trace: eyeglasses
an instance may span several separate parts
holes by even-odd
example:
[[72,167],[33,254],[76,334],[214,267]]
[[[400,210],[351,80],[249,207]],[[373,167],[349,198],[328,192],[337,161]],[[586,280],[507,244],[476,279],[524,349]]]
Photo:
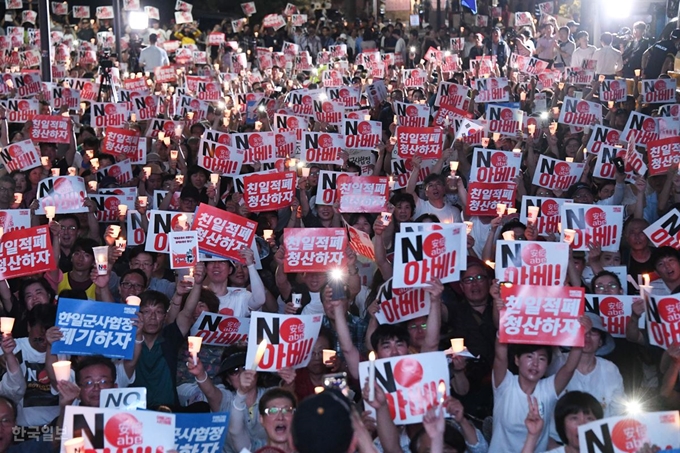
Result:
[[121,282],[120,284],[121,288],[128,290],[132,288],[136,290],[142,290],[144,289],[144,285],[130,282]]
[[602,291],[609,289],[617,290],[621,288],[620,287],[618,283],[614,282],[607,284],[599,284],[595,285],[595,289]]
[[99,380],[88,380],[81,383],[81,387],[83,387],[87,389],[93,388],[95,386],[102,388],[110,386],[112,383],[112,381],[108,379],[101,379]]
[[309,175],[312,176],[318,176],[320,173],[320,171],[311,171]]
[[4,417],[0,419],[0,426],[6,427],[9,426],[13,427],[16,423],[16,422],[15,418],[11,417]]
[[264,411],[265,414],[269,416],[275,416],[279,414],[279,413],[285,416],[290,415],[288,416],[292,416],[295,411],[295,408],[291,407],[272,407],[270,408],[266,408]]
[[480,282],[488,279],[487,275],[480,274],[479,275],[467,277],[463,278],[461,281],[462,284],[467,284],[467,285],[471,284],[475,282]]
[[412,324],[408,326],[409,331],[410,330],[414,330],[418,329],[425,330],[427,329],[427,323],[424,323],[420,324]]
[[64,231],[76,231],[78,228],[75,226],[61,226],[61,230]]

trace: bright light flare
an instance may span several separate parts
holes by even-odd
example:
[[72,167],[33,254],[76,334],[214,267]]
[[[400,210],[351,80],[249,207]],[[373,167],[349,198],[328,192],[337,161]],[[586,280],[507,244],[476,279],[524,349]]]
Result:
[[608,16],[614,19],[625,19],[629,17],[632,9],[633,1],[631,0],[601,0],[601,11],[605,12],[607,16]]
[[148,22],[148,16],[145,12],[137,11],[131,11],[129,14],[129,25],[131,29],[136,30],[143,30],[147,29],[149,25]]
[[624,402],[624,406],[626,410],[627,414],[631,415],[633,416],[638,415],[644,412],[644,409],[642,404],[639,400],[635,400],[631,399]]
[[343,279],[343,275],[344,275],[343,271],[339,268],[335,268],[337,269],[333,269],[330,273],[330,276],[332,280],[339,281]]

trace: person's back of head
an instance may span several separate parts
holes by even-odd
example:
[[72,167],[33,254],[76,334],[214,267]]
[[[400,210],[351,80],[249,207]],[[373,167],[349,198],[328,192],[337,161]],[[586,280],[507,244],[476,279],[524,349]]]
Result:
[[335,390],[326,390],[318,394],[307,398],[298,405],[293,420],[292,434],[295,448],[298,453],[346,453],[352,451],[353,437],[354,431],[352,426],[350,402],[343,394]]
[[149,36],[149,42],[151,45],[155,45],[157,42],[157,36],[155,33],[151,33]]
[[602,45],[607,46],[611,45],[613,38],[611,33],[607,32],[606,32],[602,34],[600,40],[602,44]]

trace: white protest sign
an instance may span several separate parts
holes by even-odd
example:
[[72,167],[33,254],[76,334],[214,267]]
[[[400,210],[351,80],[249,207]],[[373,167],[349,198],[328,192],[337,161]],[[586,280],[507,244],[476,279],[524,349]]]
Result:
[[495,271],[496,278],[501,281],[508,282],[518,285],[529,285],[544,286],[563,285],[566,279],[569,257],[569,246],[565,243],[561,243],[526,241],[508,241],[502,240],[496,242]]
[[623,221],[623,206],[603,206],[569,203],[564,203],[561,208],[561,219],[562,231],[561,240],[564,240],[565,229],[575,230],[573,242],[571,246],[574,251],[588,251],[590,243],[599,243],[603,251],[615,252],[619,250]]

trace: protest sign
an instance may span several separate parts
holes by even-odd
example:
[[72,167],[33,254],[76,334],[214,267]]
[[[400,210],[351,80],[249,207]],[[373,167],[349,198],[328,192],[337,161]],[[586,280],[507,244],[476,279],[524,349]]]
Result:
[[[461,121],[465,119],[466,113],[454,107],[447,104],[442,104],[433,116],[432,126],[442,127],[446,133],[455,125],[455,121]],[[399,122],[397,122],[398,126]]]
[[273,162],[276,158],[276,149],[277,144],[275,140],[276,133],[272,132],[253,132],[249,133],[238,133],[230,134],[231,143],[228,143],[238,150],[242,150],[244,153],[243,164],[252,164],[258,162]]
[[347,236],[345,228],[285,228],[284,233],[285,254],[284,265],[285,273],[296,272],[325,272],[344,267],[346,263],[345,251],[347,246]]
[[345,172],[337,172],[324,170],[320,170],[318,177],[318,181],[316,195],[316,205],[333,205],[337,198],[337,180],[342,175],[353,175]]
[[565,69],[566,81],[567,84],[578,85],[589,85],[593,81],[595,73],[594,70],[584,68],[580,67],[570,67]]
[[[414,169],[410,160],[395,158],[393,157],[390,164],[391,172],[392,174],[388,180],[388,184],[394,184],[394,189],[398,189],[406,187],[411,173]],[[434,159],[423,160],[418,173],[416,185],[422,185],[423,181],[430,173],[436,162]]]
[[566,279],[569,257],[569,246],[565,243],[540,242],[528,241],[509,241],[502,240],[497,241],[495,261],[495,275],[499,281],[512,283],[516,285],[527,285],[544,286],[563,285]]
[[664,79],[645,79],[640,82],[641,85],[640,94],[643,98],[643,103],[648,104],[671,102],[675,102],[677,80],[673,78],[666,78]]
[[387,203],[389,194],[388,179],[386,176],[359,176],[341,175],[337,181],[337,200],[339,204],[338,210],[342,213],[375,213],[384,211]]
[[25,123],[39,114],[39,101],[36,99],[8,99],[7,101],[3,101],[2,104],[6,110],[7,119],[8,123]]
[[244,343],[247,339],[250,326],[250,318],[239,318],[227,315],[207,312],[203,311],[199,317],[191,328],[190,335],[194,336],[198,336],[202,338],[202,343],[206,345],[227,346],[239,343]]
[[36,95],[41,92],[41,79],[40,74],[33,72],[28,72],[12,73],[12,79],[17,96],[22,98]]
[[485,126],[482,124],[484,120],[478,120],[475,122],[462,118],[460,120],[455,117],[453,122],[455,133],[455,140],[460,140],[466,144],[473,145],[481,144],[482,138],[486,136]]
[[562,198],[536,197],[531,196],[523,196],[520,214],[520,221],[528,226],[528,207],[535,206],[539,208],[538,214],[534,225],[539,235],[546,236],[551,233],[559,233],[558,228],[561,218],[561,206],[567,201]]
[[638,146],[646,148],[648,143],[660,139],[657,119],[653,117],[640,113],[636,111],[632,111],[629,116],[623,131],[620,135],[620,140],[628,142],[633,142]]
[[636,175],[645,175],[647,168],[640,154],[634,150],[618,147],[614,147],[607,145],[603,145],[600,152],[596,157],[596,162],[593,171],[593,177],[612,180],[616,178],[617,170],[614,161],[615,158],[620,158],[624,161],[625,181],[629,183],[634,183],[636,179]]
[[[443,351],[437,351],[375,360],[375,381],[384,391],[393,421],[397,425],[407,425],[421,422],[428,409],[440,403],[441,399],[449,394],[449,367],[446,355]],[[369,378],[369,361],[359,362],[359,382],[367,382]],[[446,390],[443,395],[438,392],[438,386],[443,382]]]
[[96,177],[99,184],[105,177],[111,177],[115,179],[117,184],[124,185],[133,179],[132,167],[129,160],[124,160],[113,165],[103,168],[96,172]]
[[463,110],[467,109],[466,103],[469,102],[468,94],[469,90],[469,87],[449,82],[439,82],[434,106],[439,107],[443,104],[449,105]]
[[274,120],[272,124],[272,129],[276,132],[280,132],[295,131],[299,141],[301,139],[303,131],[308,129],[308,120],[307,118],[291,115],[276,113],[274,116]]
[[192,222],[195,214],[189,213],[183,213],[175,211],[170,211],[152,210],[148,212],[148,228],[146,234],[146,241],[145,250],[150,252],[163,253],[169,253],[169,241],[168,234],[173,231],[184,231]]
[[177,413],[175,416],[175,438],[176,445],[174,450],[181,453],[194,452],[215,453],[223,450],[224,443],[227,437],[226,433],[229,425],[228,421],[230,413]]
[[396,126],[401,126],[417,128],[422,128],[427,126],[430,118],[430,109],[429,105],[423,104],[409,104],[397,101],[393,101],[393,106],[397,121],[396,122]]
[[615,338],[625,338],[625,334],[626,326],[632,314],[632,306],[633,302],[641,298],[637,296],[611,295],[606,295],[586,294],[586,311],[594,313],[600,316],[607,331]]
[[[322,321],[322,315],[284,315],[254,311],[251,316],[250,330],[248,336],[248,346],[246,358],[246,365],[249,369],[257,364],[257,371],[268,372],[275,372],[283,368],[290,367],[297,369],[306,367],[310,360],[313,347],[318,337]],[[255,359],[258,346],[263,340],[266,344],[266,349],[258,364]]]
[[31,140],[36,143],[41,142],[69,144],[71,137],[71,119],[63,116],[41,115],[36,115],[31,119],[32,123],[30,135]]
[[515,20],[514,25],[516,27],[530,26],[530,27],[534,25],[534,20],[533,16],[531,12],[515,12],[514,17]]
[[645,298],[646,304],[646,310],[647,330],[649,337],[649,341],[652,346],[657,346],[663,349],[667,349],[671,344],[680,342],[680,295],[665,295],[661,296],[652,294]]
[[499,133],[502,135],[516,137],[518,130],[521,130],[522,126],[524,112],[521,110],[492,104],[488,106],[486,113],[487,117],[487,125],[489,133]]
[[567,162],[552,158],[540,154],[536,171],[534,174],[532,184],[552,190],[566,190],[574,184],[579,181],[585,167],[584,163]]
[[97,221],[103,223],[117,223],[120,217],[119,208],[120,205],[126,205],[128,210],[134,209],[136,196],[132,195],[122,195],[100,194],[91,194],[87,197],[94,202],[97,209],[96,213]]
[[245,151],[225,144],[208,140],[204,137],[202,137],[199,144],[198,165],[212,173],[218,173],[222,175],[235,175],[239,174],[245,157]]
[[361,168],[361,175],[368,176],[373,175],[374,170],[376,161],[376,157],[373,152],[368,150],[358,151],[353,150],[350,155],[349,162]]
[[63,335],[62,339],[52,344],[52,351],[56,354],[89,355],[101,355],[112,358],[132,359],[134,351],[134,341],[137,329],[132,324],[131,320],[137,316],[138,307],[129,305],[86,300],[80,300],[60,298],[57,310],[56,326],[60,328]]
[[[120,103],[92,102],[90,106],[91,114],[94,121],[94,127],[98,127],[103,128],[111,126],[112,127],[120,127],[124,126],[129,114],[128,110],[124,104]],[[140,121],[148,118],[137,117]],[[142,97],[134,99],[143,99]]]
[[58,111],[63,106],[73,110],[78,110],[80,106],[80,92],[73,89],[62,87],[53,87],[50,92],[51,96],[50,102],[53,109]]
[[0,210],[0,225],[5,233],[19,229],[26,229],[31,227],[31,211],[28,209],[8,209],[6,210]]
[[395,133],[397,141],[396,143],[397,155],[402,158],[411,158],[417,155],[424,159],[437,159],[441,157],[443,144],[443,132],[441,128],[435,127],[425,127],[417,128],[411,127],[397,126]]
[[578,426],[578,441],[581,451],[585,452],[622,453],[627,453],[668,450],[672,453],[677,452],[677,448],[680,444],[680,431],[678,427],[680,423],[680,417],[678,411],[659,412],[648,412],[640,411],[634,414],[605,418]]
[[439,277],[443,283],[457,281],[466,264],[463,258],[465,247],[462,237],[466,237],[466,228],[464,224],[455,224],[441,231],[429,231],[402,233],[397,233],[395,239],[393,288],[417,288],[427,286],[428,282]]
[[106,134],[102,148],[103,152],[109,154],[116,156],[125,156],[125,158],[136,157],[139,146],[139,136],[136,130],[129,129],[106,127]]
[[121,410],[68,405],[65,410],[60,453],[68,453],[63,442],[78,437],[82,437],[85,443],[84,450],[93,453],[101,453],[129,449],[144,451],[165,451],[172,450],[175,446],[175,415],[167,412],[139,411],[121,411]]
[[145,387],[130,387],[126,388],[119,388],[101,389],[100,396],[100,408],[129,410],[146,409],[147,407],[147,398],[146,400],[147,390]]
[[575,235],[571,246],[574,251],[588,251],[590,243],[600,243],[602,251],[615,252],[619,250],[621,235],[621,227],[623,223],[623,206],[602,206],[571,203],[564,203],[561,208],[562,241],[564,239],[565,229],[575,230]]
[[565,97],[560,113],[558,123],[574,126],[589,126],[593,123],[602,123],[602,108],[600,104],[579,99],[572,97]]
[[345,144],[345,139],[343,135],[338,133],[314,132],[303,131],[300,145],[301,151],[301,160],[308,163],[331,164],[342,165],[343,162],[340,153],[344,150]]
[[53,253],[48,226],[39,226],[37,227],[5,231],[0,238],[0,279],[5,280],[50,271],[56,269],[56,262]]
[[44,206],[55,206],[57,214],[89,212],[89,208],[83,204],[86,196],[86,190],[83,178],[74,176],[57,176],[43,179],[39,182],[36,196],[40,205],[34,214],[41,215],[45,215]]
[[349,236],[349,245],[356,253],[372,261],[376,261],[375,253],[372,241],[369,234],[354,227],[348,225],[347,227]]
[[198,261],[198,237],[196,231],[173,231],[169,233],[169,243],[170,261],[171,269],[187,269],[195,267]]
[[583,347],[584,343],[584,329],[577,319],[584,314],[584,288],[557,286],[509,285],[501,285],[501,297],[506,303],[505,308],[500,311],[499,334],[500,343],[529,344]]
[[515,183],[497,183],[475,182],[468,183],[468,201],[465,212],[467,216],[496,216],[496,205],[499,203],[504,203],[509,206],[513,206],[515,201],[517,187]]
[[366,150],[373,150],[381,143],[382,137],[382,124],[378,121],[373,121],[359,120],[344,118],[342,130],[345,137],[345,146],[347,149]]
[[422,88],[425,84],[427,80],[428,76],[427,72],[423,69],[419,68],[413,69],[404,69],[402,76],[402,83],[405,88]]
[[138,211],[129,209],[126,218],[127,244],[130,247],[145,244],[146,240],[146,232],[142,225],[142,215]]
[[481,148],[475,148],[473,155],[469,182],[500,183],[509,183],[514,181],[520,169],[522,158],[521,153],[517,153]]
[[680,211],[674,208],[644,230],[645,234],[656,247],[669,246],[680,250]]
[[41,153],[30,139],[11,143],[0,151],[0,161],[8,173],[16,171],[25,171],[37,167],[41,165]]
[[296,174],[293,170],[284,172],[268,173],[255,173],[247,174],[243,176],[244,189],[243,193],[245,203],[251,212],[274,211],[291,205],[295,197],[296,181]]
[[604,102],[625,102],[627,97],[627,86],[624,80],[605,80],[600,83],[600,100]]
[[430,311],[430,294],[423,288],[410,289],[406,288],[401,289],[392,287],[392,279],[390,279],[382,285],[378,291],[378,298],[380,307],[375,316],[377,321],[381,324],[396,324],[423,316],[427,316]]
[[500,102],[508,102],[509,100],[508,79],[503,77],[504,78],[479,78],[475,79],[475,88],[478,92],[478,94],[475,98],[475,102],[479,103]]
[[547,69],[549,63],[545,61],[532,57],[528,56],[524,56],[514,53],[511,56],[511,65],[514,59],[517,69],[524,74],[528,74],[536,76],[544,73]]
[[592,127],[592,131],[587,146],[588,153],[598,154],[600,152],[602,145],[608,145],[613,146],[619,143],[621,132],[615,129],[598,124]]
[[242,248],[250,248],[255,236],[256,222],[235,214],[201,203],[195,214],[195,218],[191,229],[198,232],[198,242],[200,251],[214,256],[241,262],[243,259],[239,253]]
[[667,173],[669,168],[673,166],[677,166],[680,161],[680,137],[674,136],[658,140],[650,141],[647,146],[649,169],[649,176],[663,175]]

